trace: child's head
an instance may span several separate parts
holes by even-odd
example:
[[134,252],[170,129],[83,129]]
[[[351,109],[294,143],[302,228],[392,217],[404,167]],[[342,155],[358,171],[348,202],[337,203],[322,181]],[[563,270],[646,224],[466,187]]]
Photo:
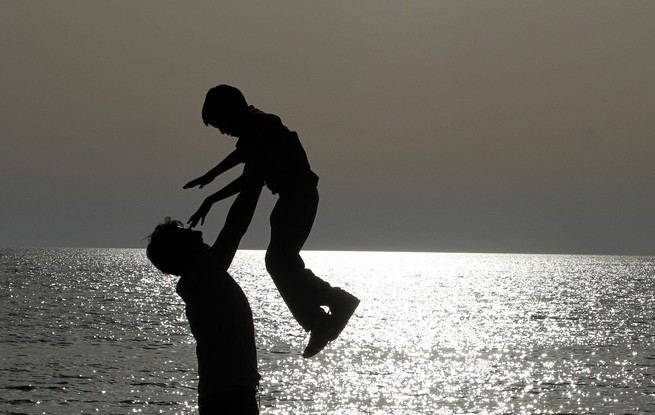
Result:
[[208,246],[204,244],[202,237],[202,232],[184,228],[182,222],[166,217],[164,222],[158,225],[150,236],[148,237],[149,241],[146,251],[147,257],[158,269],[167,274],[172,274],[180,276],[187,268],[195,256],[200,253]]
[[248,105],[243,95],[239,89],[228,85],[219,85],[210,89],[206,95],[205,101],[202,110],[202,117],[205,125],[210,125],[219,129],[222,133],[234,136],[237,136],[241,133],[243,120],[248,110]]

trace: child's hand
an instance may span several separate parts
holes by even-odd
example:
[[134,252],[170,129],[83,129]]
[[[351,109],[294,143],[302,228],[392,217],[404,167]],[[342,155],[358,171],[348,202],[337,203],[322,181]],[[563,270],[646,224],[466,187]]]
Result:
[[211,208],[212,203],[205,200],[201,205],[199,209],[195,212],[187,222],[191,228],[194,228],[200,220],[201,225],[203,225],[206,216]]
[[193,188],[194,187],[199,186],[200,190],[202,188],[213,181],[213,177],[205,175],[204,175],[200,177],[193,180],[192,180],[183,186],[183,189]]

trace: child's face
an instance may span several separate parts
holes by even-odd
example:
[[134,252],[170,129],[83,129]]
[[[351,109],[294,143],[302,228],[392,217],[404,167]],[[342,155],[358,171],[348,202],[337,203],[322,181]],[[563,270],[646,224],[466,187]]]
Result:
[[215,128],[219,129],[222,134],[228,135],[234,137],[240,137],[242,129],[241,126],[242,122],[239,122],[239,117],[229,115],[219,115],[215,116],[208,124]]

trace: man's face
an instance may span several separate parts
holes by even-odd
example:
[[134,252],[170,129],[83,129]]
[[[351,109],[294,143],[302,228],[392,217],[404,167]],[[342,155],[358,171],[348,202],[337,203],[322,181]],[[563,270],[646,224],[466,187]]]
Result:
[[191,229],[191,228],[178,227],[178,236],[180,240],[185,246],[203,248],[205,246],[201,231]]

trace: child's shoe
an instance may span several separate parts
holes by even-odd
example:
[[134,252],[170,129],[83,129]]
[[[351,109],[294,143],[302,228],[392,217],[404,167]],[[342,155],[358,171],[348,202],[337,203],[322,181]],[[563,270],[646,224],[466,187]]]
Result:
[[303,354],[303,358],[310,358],[318,353],[331,341],[335,340],[343,330],[360,302],[356,297],[345,291],[339,288],[334,288],[329,305],[330,309],[330,314],[323,317],[317,322],[311,330],[310,338],[307,346]]
[[344,329],[360,302],[358,298],[344,290],[340,288],[334,288],[333,294],[330,304],[328,304],[331,313],[329,323],[329,328],[331,340],[336,339]]
[[302,355],[305,358],[309,358],[314,356],[324,349],[330,340],[329,335],[328,323],[331,318],[327,313],[325,316],[315,323],[310,332],[310,339]]

